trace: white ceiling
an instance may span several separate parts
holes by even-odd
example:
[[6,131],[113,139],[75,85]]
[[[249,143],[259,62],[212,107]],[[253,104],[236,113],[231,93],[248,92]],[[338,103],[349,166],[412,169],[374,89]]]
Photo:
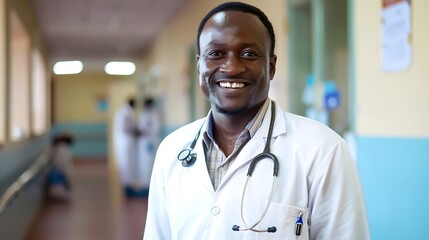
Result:
[[189,0],[32,0],[36,13],[37,19],[48,54],[52,62],[59,60],[81,60],[89,62],[104,62],[112,60],[130,60],[141,58],[150,46],[156,36],[166,26]]

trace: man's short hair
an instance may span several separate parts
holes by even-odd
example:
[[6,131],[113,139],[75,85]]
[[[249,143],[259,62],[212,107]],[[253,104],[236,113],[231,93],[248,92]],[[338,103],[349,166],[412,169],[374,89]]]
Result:
[[216,13],[228,11],[239,11],[252,14],[258,17],[263,24],[266,28],[268,32],[269,36],[271,40],[271,49],[270,54],[274,56],[275,40],[275,35],[273,27],[267,16],[258,8],[254,6],[245,3],[239,2],[227,2],[218,6],[210,11],[202,20],[200,24],[198,29],[197,40],[197,50],[200,55],[200,46],[199,39],[200,41],[200,36],[205,25],[209,18],[216,14]]

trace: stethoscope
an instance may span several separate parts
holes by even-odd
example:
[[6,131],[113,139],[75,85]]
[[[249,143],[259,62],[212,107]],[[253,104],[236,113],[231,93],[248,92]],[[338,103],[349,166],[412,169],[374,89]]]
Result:
[[182,166],[184,167],[188,167],[194,164],[196,160],[197,156],[197,154],[193,151],[200,134],[202,128],[204,124],[204,121],[191,144],[189,148],[184,149],[178,154],[177,159],[182,162]]
[[[275,108],[274,103],[272,100],[271,109],[271,117],[269,129],[266,143],[263,152],[259,154],[251,160],[248,170],[245,183],[242,194],[241,203],[241,218],[243,223],[245,227],[243,228],[237,225],[233,225],[232,228],[233,231],[246,231],[248,230],[256,232],[266,232],[273,233],[277,231],[276,226],[269,227],[266,229],[256,229],[256,227],[262,220],[265,216],[271,203],[277,179],[279,168],[279,162],[276,156],[270,152],[270,146],[273,129],[275,118]],[[264,159],[270,159],[274,162],[273,171],[273,180],[269,196],[268,202],[260,218],[253,224],[247,224],[244,218],[243,213],[244,198],[248,183],[249,178],[251,177],[256,166],[258,162]],[[194,164],[198,155],[194,152],[194,148],[199,137],[202,128],[204,124],[203,123],[195,137],[189,148],[184,149],[178,154],[177,159],[182,162],[182,167],[188,167]]]

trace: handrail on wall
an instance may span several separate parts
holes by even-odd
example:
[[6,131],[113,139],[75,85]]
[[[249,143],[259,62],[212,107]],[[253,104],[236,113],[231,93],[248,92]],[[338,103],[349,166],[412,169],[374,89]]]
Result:
[[49,161],[49,155],[50,155],[48,150],[47,150],[42,153],[30,167],[23,173],[21,175],[15,182],[8,187],[4,193],[0,198],[0,215],[3,215],[2,214],[8,205],[21,190],[34,178],[37,174]]

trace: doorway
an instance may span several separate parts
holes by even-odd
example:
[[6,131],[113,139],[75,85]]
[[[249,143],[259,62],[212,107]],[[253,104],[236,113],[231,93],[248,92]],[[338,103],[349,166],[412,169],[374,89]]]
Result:
[[[322,112],[326,117],[322,118],[324,123],[341,135],[348,131],[350,127],[349,108],[349,57],[348,34],[348,1],[340,0],[290,0],[288,5],[290,20],[290,38],[289,45],[290,53],[289,58],[290,80],[290,87],[291,91],[289,97],[290,107],[291,112],[313,118],[313,115],[309,114],[309,109],[315,109]],[[325,99],[327,91],[332,91],[334,90],[338,92],[339,104],[330,107],[326,103]],[[314,88],[311,94],[303,94],[312,85]]]

